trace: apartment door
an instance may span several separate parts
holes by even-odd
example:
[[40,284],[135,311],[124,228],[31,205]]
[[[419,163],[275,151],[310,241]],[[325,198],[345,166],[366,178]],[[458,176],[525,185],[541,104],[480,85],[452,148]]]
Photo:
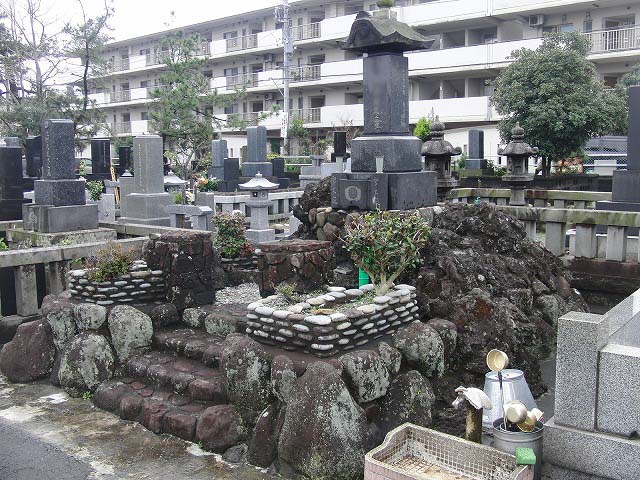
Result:
[[128,101],[131,99],[130,90],[130,86],[128,82],[120,84],[120,101]]

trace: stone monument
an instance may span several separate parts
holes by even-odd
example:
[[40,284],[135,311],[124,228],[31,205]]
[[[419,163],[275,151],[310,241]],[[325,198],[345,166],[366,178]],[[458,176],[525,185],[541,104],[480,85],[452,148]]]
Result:
[[524,141],[524,131],[517,122],[511,133],[511,140],[507,146],[499,150],[497,154],[507,157],[507,173],[502,177],[502,181],[510,185],[511,191],[510,205],[515,206],[521,206],[525,205],[525,187],[533,181],[534,175],[529,173],[529,158],[538,154],[538,148],[532,147]]
[[119,146],[118,149],[118,165],[117,172],[120,177],[126,171],[132,168],[132,146]]
[[218,191],[225,192],[232,192],[237,190],[239,182],[240,163],[238,158],[228,158],[227,140],[214,140],[212,143],[212,165],[208,170],[209,177],[215,178],[219,180]]
[[472,177],[491,176],[495,173],[489,167],[489,163],[484,157],[484,131],[476,129],[470,129],[468,135],[468,153],[464,168],[460,172],[460,178]]
[[431,126],[430,139],[423,144],[422,153],[426,160],[426,170],[437,172],[437,185],[438,199],[444,199],[448,191],[457,187],[458,183],[455,179],[451,177],[451,157],[455,155],[460,155],[463,150],[459,147],[453,147],[452,144],[444,139],[445,124],[436,117],[435,121]]
[[161,137],[153,135],[135,137],[133,146],[134,176],[125,174],[120,177],[121,197],[122,198],[120,223],[127,223],[166,226],[170,226],[170,218],[165,208],[173,202],[172,196],[164,191],[163,158],[163,142]]
[[84,179],[76,179],[76,166],[74,140],[75,130],[73,121],[62,119],[43,120],[42,129],[42,141],[43,179],[34,181],[34,203],[23,205],[23,229],[12,229],[7,232],[7,239],[13,243],[28,242],[34,246],[49,246],[64,240],[74,243],[104,241],[117,238],[114,230],[98,229],[98,204],[86,204],[85,183]]
[[267,129],[263,126],[252,126],[247,128],[247,161],[242,163],[242,177],[255,177],[256,173],[261,173],[265,177],[273,177],[273,167],[272,163],[267,161]]
[[91,180],[98,180],[111,179],[110,166],[111,168],[111,145],[109,139],[103,139],[95,138],[91,140],[91,151],[92,167]]
[[269,208],[271,204],[269,197],[269,191],[277,189],[278,185],[271,182],[258,173],[249,182],[240,185],[240,189],[249,191],[250,199],[245,203],[250,209],[251,216],[250,229],[247,230],[246,236],[249,241],[254,244],[272,241],[275,241],[275,230],[270,228],[269,223]]
[[40,177],[42,173],[42,136],[31,136],[26,139],[25,149],[26,165],[26,176],[35,179]]
[[433,42],[397,20],[397,14],[379,1],[380,10],[371,15],[367,12],[360,12],[357,16],[348,38],[339,43],[342,49],[366,55],[363,61],[364,119],[364,135],[351,141],[351,173],[337,173],[332,176],[332,207],[337,208],[354,207],[367,210],[379,208],[403,210],[434,205],[436,201],[436,172],[422,171],[421,140],[409,134],[408,69],[408,60],[404,52],[430,48]]
[[22,210],[24,204],[29,202],[23,198],[22,175],[22,149],[18,146],[9,146],[5,145],[0,147],[0,221],[21,220],[23,216]]
[[640,86],[629,87],[629,119],[627,155],[627,170],[617,170],[613,172],[612,201],[603,201],[597,202],[596,209],[601,210],[625,211],[640,212]]

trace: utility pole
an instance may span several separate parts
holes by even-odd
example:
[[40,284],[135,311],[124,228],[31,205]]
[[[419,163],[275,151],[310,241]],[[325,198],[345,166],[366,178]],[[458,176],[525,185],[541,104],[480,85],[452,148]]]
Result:
[[284,141],[284,151],[289,155],[289,140],[288,136],[290,113],[290,66],[294,49],[292,32],[290,19],[289,0],[282,0],[282,6],[276,7],[275,14],[276,21],[283,23],[282,31],[284,60],[283,65],[283,76],[284,90],[283,95],[284,99],[283,114],[281,129],[281,136]]

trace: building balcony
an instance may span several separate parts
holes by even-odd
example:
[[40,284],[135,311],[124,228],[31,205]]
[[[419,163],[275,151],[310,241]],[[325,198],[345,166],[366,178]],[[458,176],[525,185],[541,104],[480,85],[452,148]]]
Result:
[[319,23],[314,23],[292,27],[291,31],[292,37],[295,41],[299,41],[313,39],[322,37],[322,22],[317,22]]
[[231,38],[225,40],[226,44],[226,52],[233,52],[250,49],[257,48],[258,46],[258,34],[252,34],[246,36]]
[[584,33],[591,43],[591,52],[595,54],[597,53],[612,52],[627,50],[631,50],[640,48],[640,26],[631,26],[622,28],[589,32]]
[[227,90],[232,90],[238,88],[248,88],[257,87],[259,79],[258,77],[258,73],[244,73],[241,74],[230,76],[225,77],[226,79],[225,85]]
[[296,82],[303,82],[319,80],[321,79],[322,63],[317,65],[307,65],[296,67],[290,69],[290,73],[291,81]]
[[137,120],[139,121],[118,122],[105,124],[103,128],[99,130],[98,135],[101,136],[135,136],[148,134],[150,133],[149,126],[149,122],[146,120]]
[[291,120],[300,119],[306,124],[314,124],[321,123],[322,117],[322,110],[323,106],[319,108],[314,108],[296,109],[290,111],[290,116]]

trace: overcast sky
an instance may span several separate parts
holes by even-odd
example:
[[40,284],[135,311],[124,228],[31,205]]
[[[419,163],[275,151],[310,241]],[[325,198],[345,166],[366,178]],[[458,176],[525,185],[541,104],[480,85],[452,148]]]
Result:
[[[175,19],[171,27],[178,27],[250,11],[261,8],[272,7],[281,3],[281,0],[113,0],[115,15],[111,23],[113,30],[112,35],[116,41],[160,31],[166,29],[165,24],[171,20],[171,11],[175,12]],[[78,13],[77,0],[43,0],[43,3],[49,3],[54,7],[54,11],[65,21],[69,21],[70,17],[79,18]],[[82,0],[89,15],[93,16],[99,12],[104,4],[104,0]]]

